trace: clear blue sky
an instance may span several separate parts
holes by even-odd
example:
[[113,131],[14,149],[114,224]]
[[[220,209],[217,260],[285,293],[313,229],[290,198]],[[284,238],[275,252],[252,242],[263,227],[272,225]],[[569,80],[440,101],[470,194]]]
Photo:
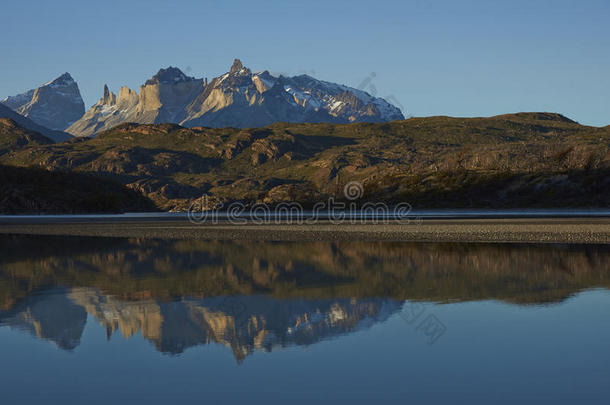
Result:
[[101,97],[104,82],[116,93],[122,84],[135,89],[161,67],[176,66],[193,76],[210,78],[227,71],[236,56],[253,70],[268,70],[293,74],[305,72],[321,79],[357,86],[374,71],[372,83],[379,97],[393,95],[410,115],[484,116],[519,111],[557,111],[587,125],[610,125],[610,0],[448,1],[419,0],[415,1],[215,1],[34,1],[4,1],[0,7],[0,98],[35,87],[66,71],[70,72],[79,84],[87,108]]

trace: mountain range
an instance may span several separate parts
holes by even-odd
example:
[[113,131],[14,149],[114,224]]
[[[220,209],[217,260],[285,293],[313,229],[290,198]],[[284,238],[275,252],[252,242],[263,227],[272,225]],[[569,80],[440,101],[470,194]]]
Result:
[[245,67],[240,60],[236,59],[228,72],[211,80],[189,77],[177,68],[173,67],[162,69],[140,87],[139,93],[123,86],[117,96],[105,86],[103,96],[86,114],[66,130],[74,136],[91,136],[125,122],[133,122],[142,124],[165,123],[177,123],[186,127],[233,127],[240,128],[266,126],[275,122],[314,123],[384,122],[404,118],[400,110],[381,98],[376,98],[361,90],[315,79],[306,75],[291,77],[273,75],[267,71],[256,73]]
[[26,331],[39,338],[51,341],[63,350],[74,350],[80,343],[88,315],[105,329],[108,338],[118,331],[127,339],[139,333],[147,340],[151,341],[160,352],[171,354],[180,354],[190,347],[214,343],[222,344],[230,348],[239,363],[255,351],[271,351],[283,347],[298,345],[311,345],[323,340],[364,329],[385,321],[402,307],[402,302],[383,298],[308,300],[280,300],[260,295],[253,296],[190,298],[167,302],[151,300],[130,302],[118,299],[90,288],[54,289],[26,299],[10,312],[0,311],[0,326],[6,325]]
[[[187,127],[231,127],[240,128],[265,126],[276,122],[317,123],[384,122],[405,118],[400,110],[383,99],[374,97],[361,90],[316,79],[306,75],[293,76],[273,75],[266,70],[254,73],[243,64],[236,58],[229,71],[211,80],[189,77],[176,67],[161,69],[136,91],[124,86],[115,95],[105,84],[102,97],[86,113],[78,86],[68,72],[37,88],[18,95],[6,97],[0,103],[43,128],[36,129],[7,112],[0,110],[0,117],[10,118],[57,141],[68,139],[72,136],[91,136],[125,122],[145,124],[164,123],[175,123]],[[65,134],[50,132],[65,130]]]
[[68,72],[64,74],[53,80],[39,87],[18,95],[6,97],[0,103],[27,118],[42,126],[52,130],[63,131],[82,116],[86,110],[77,84]]

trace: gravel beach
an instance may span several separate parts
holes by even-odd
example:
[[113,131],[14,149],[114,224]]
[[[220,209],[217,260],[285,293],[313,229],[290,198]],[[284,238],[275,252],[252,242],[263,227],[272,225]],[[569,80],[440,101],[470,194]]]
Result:
[[3,217],[0,221],[0,233],[7,234],[61,235],[115,237],[230,240],[307,241],[325,240],[332,241],[423,241],[446,242],[500,242],[549,243],[610,243],[610,218],[516,218],[494,219],[428,219],[406,223],[392,222],[380,224],[362,222],[334,224],[327,222],[308,224],[277,223],[260,225],[251,223],[239,224],[220,223],[214,224],[193,224],[183,218],[159,220],[144,219],[112,220],[71,220],[51,218],[35,219]]

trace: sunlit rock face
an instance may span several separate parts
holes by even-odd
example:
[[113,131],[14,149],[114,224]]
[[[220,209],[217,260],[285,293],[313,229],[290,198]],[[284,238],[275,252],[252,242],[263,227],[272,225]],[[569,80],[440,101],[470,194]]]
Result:
[[196,79],[185,75],[178,68],[171,67],[161,70],[141,87],[139,93],[125,86],[120,89],[118,97],[105,85],[102,98],[77,121],[66,130],[70,133],[79,136],[89,136],[113,127],[124,122],[134,122],[148,124],[170,122],[180,122],[185,117],[184,108],[189,103],[204,89],[204,83],[202,79]]
[[401,303],[390,299],[280,300],[262,296],[223,296],[203,299],[187,298],[176,301],[158,301],[154,300],[126,301],[104,294],[93,288],[75,288],[70,290],[56,289],[29,297],[10,311],[0,312],[0,324],[27,331],[39,338],[53,342],[60,348],[70,351],[79,345],[88,314],[105,328],[109,339],[116,333],[120,333],[125,339],[140,334],[163,353],[178,354],[193,346],[214,343],[225,345],[232,350],[237,360],[241,361],[249,354],[257,350],[270,351],[274,348],[292,345],[307,345],[342,334],[359,330],[383,321],[401,308]]
[[67,296],[76,304],[81,306],[102,325],[106,328],[109,337],[118,330],[126,339],[138,333],[155,344],[159,351],[176,355],[191,347],[212,342],[225,345],[231,349],[238,361],[256,350],[270,351],[274,348],[292,345],[309,345],[324,339],[358,330],[383,321],[401,308],[401,302],[389,299],[280,300],[262,296],[224,296],[201,299],[187,298],[177,301],[123,301],[104,295],[93,289],[75,289]]
[[1,103],[38,124],[53,130],[64,130],[82,117],[85,112],[85,107],[77,84],[68,72],[53,80],[37,88],[15,96],[10,96],[0,101]]
[[125,87],[121,88],[117,97],[105,88],[103,97],[79,120],[66,131],[76,136],[90,136],[124,122],[147,124],[168,122],[190,127],[198,126],[239,128],[263,126],[276,122],[318,122],[339,123],[362,122],[384,122],[404,118],[400,110],[383,99],[374,97],[364,91],[346,86],[323,81],[304,75],[292,77],[275,76],[266,71],[254,73],[236,59],[228,72],[211,80],[188,77],[176,67],[162,69],[141,87],[139,93]]

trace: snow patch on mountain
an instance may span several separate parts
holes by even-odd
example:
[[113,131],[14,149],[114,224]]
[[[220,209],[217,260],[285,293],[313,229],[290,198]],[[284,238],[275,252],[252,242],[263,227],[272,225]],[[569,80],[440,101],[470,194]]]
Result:
[[[128,89],[121,91],[118,102],[108,102],[115,94],[105,95],[106,101],[97,104],[67,130],[74,135],[89,136],[123,122],[135,122],[144,124],[164,122],[173,122],[184,126],[237,127],[265,126],[277,122],[327,122],[331,123],[376,122],[404,119],[400,110],[383,99],[374,97],[364,91],[347,86],[319,80],[307,75],[294,76],[272,75],[268,70],[253,73],[236,58],[229,71],[210,81],[188,77],[177,68],[171,67],[161,70],[141,87],[139,94]],[[102,106],[108,103],[112,108]]]
[[60,76],[46,83],[35,89],[29,90],[19,95],[7,97],[0,102],[1,103],[38,124],[54,130],[64,130],[73,122],[81,118],[85,112],[84,104],[77,84],[69,73],[65,73]]

